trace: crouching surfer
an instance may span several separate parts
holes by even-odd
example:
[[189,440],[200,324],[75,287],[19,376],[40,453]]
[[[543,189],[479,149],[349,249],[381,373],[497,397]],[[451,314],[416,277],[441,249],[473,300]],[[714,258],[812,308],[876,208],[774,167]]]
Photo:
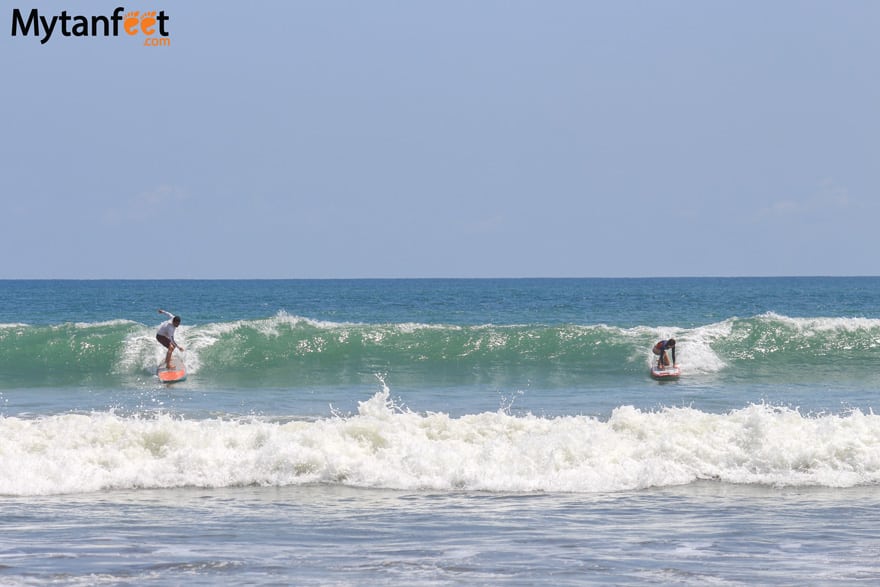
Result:
[[671,338],[667,340],[662,340],[655,344],[652,350],[653,354],[658,356],[658,368],[663,369],[670,365],[669,357],[666,350],[671,350],[673,368],[676,364],[675,353],[675,339]]

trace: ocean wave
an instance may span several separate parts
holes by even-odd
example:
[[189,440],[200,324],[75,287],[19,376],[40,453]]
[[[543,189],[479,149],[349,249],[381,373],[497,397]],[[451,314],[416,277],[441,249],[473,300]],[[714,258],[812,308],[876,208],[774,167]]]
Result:
[[140,488],[264,486],[330,484],[415,491],[558,492],[587,493],[623,491],[687,484],[707,479],[732,484],[844,487],[880,483],[880,416],[855,410],[845,415],[805,415],[796,410],[755,404],[721,415],[684,407],[647,411],[620,405],[606,420],[585,416],[544,417],[511,415],[500,410],[454,418],[442,413],[417,414],[392,402],[387,388],[360,404],[357,414],[306,421],[275,421],[256,418],[193,420],[165,415],[123,417],[111,412],[43,416],[32,419],[0,416],[0,496],[29,496]]
[[[787,380],[819,364],[851,377],[874,372],[880,337],[880,320],[860,318],[793,318],[771,313],[745,318],[733,318],[691,328],[646,326],[626,328],[602,324],[454,325],[407,323],[368,324],[327,322],[281,313],[267,318],[181,326],[178,332],[190,373],[209,385],[223,381],[238,385],[318,385],[369,381],[376,372],[393,372],[414,382],[461,383],[516,379],[570,385],[595,377],[643,376],[652,358],[650,348],[658,338],[677,338],[677,358],[688,375],[712,375],[728,370],[776,380]],[[94,323],[71,323],[49,326],[10,324],[0,326],[0,388],[13,386],[80,385],[119,385],[154,373],[165,352],[155,340],[155,328],[123,319]]]

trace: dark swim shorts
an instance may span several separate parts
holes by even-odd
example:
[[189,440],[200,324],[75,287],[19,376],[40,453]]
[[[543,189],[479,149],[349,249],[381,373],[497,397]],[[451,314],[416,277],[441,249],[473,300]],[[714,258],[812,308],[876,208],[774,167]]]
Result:
[[170,348],[171,340],[167,337],[163,335],[157,334],[156,337],[157,341],[161,344],[166,348]]

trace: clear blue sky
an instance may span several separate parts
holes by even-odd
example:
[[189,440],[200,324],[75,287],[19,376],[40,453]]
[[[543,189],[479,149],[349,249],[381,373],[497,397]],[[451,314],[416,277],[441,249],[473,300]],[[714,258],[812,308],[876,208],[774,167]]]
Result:
[[[0,0],[0,91],[1,278],[254,278],[839,275],[880,275],[880,2],[873,1],[432,1],[169,1],[140,2]],[[13,9],[45,15],[111,15],[118,5],[130,11],[165,10],[170,47],[144,47],[143,36],[63,37],[59,26],[45,45],[35,36],[12,36]]]

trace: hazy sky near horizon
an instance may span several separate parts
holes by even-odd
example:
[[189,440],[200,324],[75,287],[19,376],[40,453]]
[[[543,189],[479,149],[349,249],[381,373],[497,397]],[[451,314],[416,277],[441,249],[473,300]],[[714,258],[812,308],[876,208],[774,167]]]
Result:
[[[3,121],[0,136],[0,197],[3,209],[1,278],[253,278],[880,275],[880,3],[873,1],[461,1],[156,1],[145,2],[0,0],[0,66]],[[111,15],[118,5],[128,11],[165,11],[169,46],[144,47],[145,34],[89,37],[62,36],[60,23],[44,45],[37,36],[10,35],[14,9],[46,15]]]

